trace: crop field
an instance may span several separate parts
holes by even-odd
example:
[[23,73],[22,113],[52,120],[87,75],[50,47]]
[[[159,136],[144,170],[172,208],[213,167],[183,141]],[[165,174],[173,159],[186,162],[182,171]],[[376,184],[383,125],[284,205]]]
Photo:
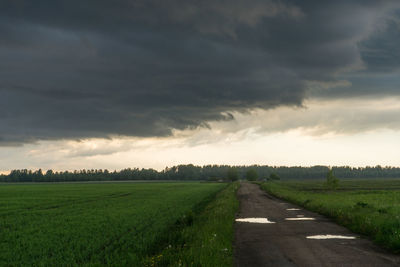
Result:
[[[106,265],[115,266],[128,265],[132,266],[155,265],[161,256],[155,260],[154,255],[158,255],[165,247],[179,250],[182,243],[186,244],[185,235],[180,233],[194,227],[199,227],[197,220],[203,220],[203,224],[212,228],[196,232],[198,241],[207,240],[213,237],[220,224],[210,221],[210,215],[223,208],[222,214],[227,218],[223,222],[228,230],[218,241],[226,248],[227,254],[222,256],[227,261],[231,260],[231,249],[232,230],[228,224],[232,225],[237,205],[233,196],[237,186],[214,183],[153,183],[41,184],[0,185],[0,266],[37,266]],[[169,252],[170,261],[177,256]]]
[[326,188],[323,181],[301,181],[271,182],[262,183],[261,187],[268,192],[276,196],[297,204],[311,210],[325,215],[332,218],[340,224],[345,226],[354,232],[368,237],[380,245],[394,252],[400,253],[400,180],[379,179],[373,180],[370,179],[366,180],[344,180],[340,181],[339,186],[336,190],[331,190]]

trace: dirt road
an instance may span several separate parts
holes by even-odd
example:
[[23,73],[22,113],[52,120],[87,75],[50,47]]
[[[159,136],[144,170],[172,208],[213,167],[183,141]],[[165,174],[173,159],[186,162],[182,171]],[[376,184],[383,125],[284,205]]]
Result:
[[[345,228],[338,225],[323,216],[301,209],[296,211],[298,207],[270,196],[256,185],[243,182],[238,192],[238,198],[240,202],[240,208],[237,218],[265,218],[274,223],[259,223],[235,222],[235,265],[243,267],[252,266],[363,266],[400,266],[400,257],[384,252],[369,241],[354,234]],[[356,239],[310,239],[306,237],[318,238],[318,235],[338,235],[349,238],[356,237]]]

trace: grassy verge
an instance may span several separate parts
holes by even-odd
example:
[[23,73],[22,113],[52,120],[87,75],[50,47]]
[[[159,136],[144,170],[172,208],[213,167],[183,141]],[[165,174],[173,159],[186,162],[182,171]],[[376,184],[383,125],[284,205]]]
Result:
[[[334,219],[338,223],[348,228],[356,233],[364,235],[369,237],[378,244],[396,253],[400,253],[400,191],[389,188],[377,190],[370,186],[370,190],[362,190],[347,188],[337,191],[322,190],[322,187],[317,185],[318,191],[311,182],[299,183],[279,182],[277,183],[264,183],[260,184],[261,188],[278,197],[299,205]],[[357,182],[362,184],[362,181]]]
[[236,198],[236,192],[239,186],[239,183],[233,183],[216,195],[214,199],[205,206],[200,213],[190,213],[180,219],[176,224],[162,244],[163,248],[152,257],[146,259],[144,266],[232,266],[233,248],[232,250],[233,234],[233,224],[238,206],[238,202]]

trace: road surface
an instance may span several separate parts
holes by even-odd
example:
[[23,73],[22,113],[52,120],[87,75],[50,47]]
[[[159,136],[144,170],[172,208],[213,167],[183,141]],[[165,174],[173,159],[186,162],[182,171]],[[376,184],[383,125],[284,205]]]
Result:
[[[265,218],[274,223],[259,223],[235,222],[235,265],[243,267],[254,266],[362,266],[400,266],[400,257],[386,252],[374,245],[370,241],[361,238],[347,229],[336,224],[325,217],[298,207],[273,197],[261,190],[258,185],[243,182],[238,191],[238,198],[240,202],[240,208],[237,218]],[[356,237],[356,239],[310,239],[306,237],[318,235],[339,235],[345,237]],[[296,218],[291,220],[286,218]]]

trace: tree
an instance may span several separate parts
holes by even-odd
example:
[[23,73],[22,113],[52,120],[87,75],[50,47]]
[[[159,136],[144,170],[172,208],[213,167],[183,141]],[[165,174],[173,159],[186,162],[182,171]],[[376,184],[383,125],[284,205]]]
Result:
[[231,181],[237,181],[239,177],[239,176],[237,168],[229,168],[227,172],[227,179]]
[[47,177],[51,177],[55,174],[54,173],[50,168],[48,171],[47,169],[45,176]]
[[339,180],[338,178],[334,176],[333,171],[334,170],[329,170],[327,174],[326,182],[326,186],[330,189],[337,189],[337,188],[339,184]]
[[246,174],[246,179],[249,181],[253,181],[257,180],[258,176],[258,174],[256,170],[255,169],[251,169],[247,171]]
[[273,180],[280,180],[280,178],[277,174],[273,173],[271,173],[269,177],[269,180],[275,181]]

